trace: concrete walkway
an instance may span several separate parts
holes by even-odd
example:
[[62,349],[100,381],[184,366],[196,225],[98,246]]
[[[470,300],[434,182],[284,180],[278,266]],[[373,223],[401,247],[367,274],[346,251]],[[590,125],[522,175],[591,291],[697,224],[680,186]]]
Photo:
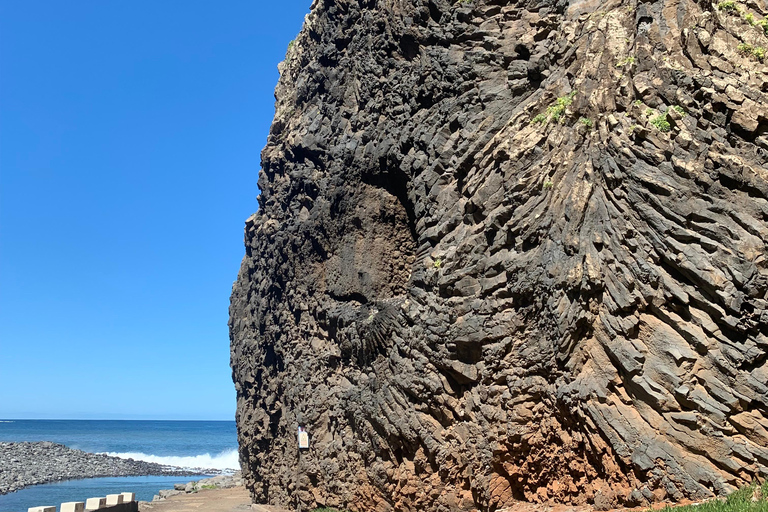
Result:
[[185,494],[172,496],[162,501],[154,502],[141,502],[139,508],[140,512],[289,512],[275,507],[269,507],[258,505],[252,508],[250,494],[244,487],[235,488],[202,490],[192,494]]

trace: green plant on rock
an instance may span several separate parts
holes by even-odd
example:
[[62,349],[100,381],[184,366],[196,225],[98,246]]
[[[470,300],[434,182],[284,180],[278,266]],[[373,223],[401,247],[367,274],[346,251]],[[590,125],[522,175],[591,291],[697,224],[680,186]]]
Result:
[[745,21],[751,26],[755,26],[756,22],[753,14],[751,13],[747,13],[744,17]]
[[640,106],[644,105],[643,104],[642,100],[638,99],[637,98],[634,102],[634,105],[639,107]]
[[736,2],[733,0],[724,0],[719,2],[717,6],[718,10],[729,12],[738,12],[740,9]]
[[687,115],[687,112],[684,107],[683,107],[679,105],[674,105],[672,108],[676,111],[683,116]]
[[551,180],[547,179],[543,184],[542,187],[544,190],[548,190],[552,188],[554,184]]
[[666,113],[662,113],[655,116],[650,119],[650,123],[660,131],[663,132],[669,132],[671,129],[671,125],[666,118]]
[[762,62],[764,60],[766,52],[765,48],[760,46],[753,46],[747,43],[743,43],[738,45],[738,51],[744,55],[755,59]]
[[439,269],[441,268],[443,263],[441,259],[436,259],[433,264],[433,266],[435,269]]
[[579,119],[579,123],[580,123],[588,129],[590,129],[593,127],[593,123],[591,119],[586,117],[582,117]]
[[764,35],[768,36],[768,21],[767,19],[763,19],[757,22],[756,21],[756,25],[760,27],[763,31]]
[[564,96],[557,98],[554,103],[548,106],[545,113],[540,113],[531,119],[530,124],[544,124],[550,120],[563,123],[564,115],[568,107],[573,103],[573,99],[577,92],[572,90],[572,92]]
[[294,46],[296,41],[292,40],[288,43],[286,52],[285,59],[284,59],[286,63],[290,62],[292,58],[292,54],[291,50],[292,50]]
[[550,105],[547,109],[547,113],[552,120],[558,122],[562,122],[563,115],[565,114],[567,107],[573,103],[573,99],[576,94],[576,91],[573,91],[567,95],[557,98],[554,104]]
[[630,66],[634,64],[636,60],[634,56],[629,56],[624,59],[618,62],[616,66],[619,67]]

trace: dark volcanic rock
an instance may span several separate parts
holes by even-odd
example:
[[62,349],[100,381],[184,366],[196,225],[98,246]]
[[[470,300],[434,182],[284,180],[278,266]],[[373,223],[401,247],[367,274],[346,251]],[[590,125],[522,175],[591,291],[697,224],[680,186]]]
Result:
[[[259,212],[246,221],[246,255],[231,300],[232,371],[238,395],[238,426],[244,477],[257,502],[336,506],[358,510],[495,510],[520,500],[594,504],[599,508],[711,496],[768,474],[768,272],[765,253],[768,239],[768,69],[743,45],[768,46],[763,29],[744,20],[747,12],[762,21],[764,3],[740,3],[740,11],[724,11],[708,1],[472,0],[318,0],[280,69],[275,120],[264,152]],[[296,428],[302,424],[312,434],[312,448],[297,459]]]

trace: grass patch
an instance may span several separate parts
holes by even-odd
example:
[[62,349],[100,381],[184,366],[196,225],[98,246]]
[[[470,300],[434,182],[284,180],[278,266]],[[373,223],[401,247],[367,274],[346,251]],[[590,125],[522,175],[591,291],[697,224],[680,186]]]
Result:
[[579,124],[580,123],[588,129],[592,129],[593,125],[593,123],[591,119],[585,117],[581,117],[579,120]]
[[768,512],[768,482],[765,482],[761,485],[754,484],[742,488],[729,495],[726,499],[713,499],[698,505],[677,506],[673,507],[668,506],[655,512]]

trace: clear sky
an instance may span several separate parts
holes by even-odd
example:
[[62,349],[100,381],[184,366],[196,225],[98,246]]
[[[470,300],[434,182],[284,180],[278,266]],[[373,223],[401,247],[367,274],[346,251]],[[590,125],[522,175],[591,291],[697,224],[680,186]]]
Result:
[[228,299],[243,253],[243,222],[257,207],[259,159],[272,117],[278,63],[300,28],[312,0],[237,0],[217,1],[165,0],[0,0],[0,418],[234,419],[235,395],[229,371]]

